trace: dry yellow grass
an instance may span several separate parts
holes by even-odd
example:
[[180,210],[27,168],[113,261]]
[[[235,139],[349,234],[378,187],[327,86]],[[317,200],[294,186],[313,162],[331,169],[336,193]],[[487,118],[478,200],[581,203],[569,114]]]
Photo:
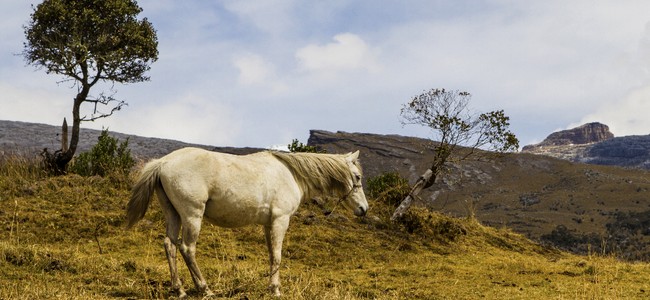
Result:
[[[596,255],[578,256],[542,247],[509,230],[484,227],[473,219],[453,218],[416,209],[401,226],[388,223],[389,209],[371,200],[372,209],[369,218],[359,219],[338,208],[327,218],[316,205],[306,202],[292,220],[285,244],[281,279],[284,299],[647,299],[650,295],[650,266],[645,263],[630,263]],[[30,168],[13,167],[11,172],[0,167],[0,299],[156,299],[169,297],[169,275],[162,243],[164,226],[158,206],[154,204],[144,220],[133,231],[124,231],[121,225],[124,206],[128,198],[128,185],[117,179],[79,177],[74,175],[50,178],[31,174]],[[267,256],[261,227],[225,229],[205,224],[199,240],[197,258],[211,287],[221,299],[271,299],[267,292],[268,276]],[[192,297],[196,297],[186,267],[179,260],[181,276]]]

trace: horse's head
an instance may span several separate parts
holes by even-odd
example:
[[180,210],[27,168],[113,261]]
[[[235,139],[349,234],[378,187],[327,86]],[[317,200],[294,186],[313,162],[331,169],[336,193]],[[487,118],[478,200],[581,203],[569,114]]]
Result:
[[364,191],[362,185],[362,170],[358,159],[359,151],[357,151],[347,155],[346,160],[350,170],[351,175],[349,184],[350,190],[345,197],[345,203],[349,208],[354,210],[354,214],[358,216],[364,216],[368,209],[368,205]]

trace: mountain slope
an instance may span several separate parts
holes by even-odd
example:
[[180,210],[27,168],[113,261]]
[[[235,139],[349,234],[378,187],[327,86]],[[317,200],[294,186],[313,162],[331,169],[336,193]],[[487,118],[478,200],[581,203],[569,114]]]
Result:
[[[473,215],[484,224],[499,228],[504,226],[535,240],[546,242],[565,249],[580,253],[591,251],[611,253],[626,259],[650,259],[650,216],[650,175],[644,170],[576,163],[551,157],[524,153],[502,155],[489,162],[468,161],[456,166],[435,185],[422,193],[420,205],[455,216]],[[389,171],[396,171],[413,183],[429,167],[432,141],[407,137],[320,131],[312,131],[309,144],[334,152],[346,152],[360,149],[362,162],[367,178]],[[437,199],[431,195],[437,190],[443,191]]]
[[[40,154],[45,147],[53,151],[61,149],[61,127],[43,124],[12,121],[0,120],[0,155],[8,155],[13,154],[33,156]],[[113,132],[109,131],[109,135],[122,141],[129,140],[129,148],[133,156],[139,159],[145,160],[163,156],[179,148],[191,146],[217,151],[239,154],[245,154],[259,151],[262,149],[250,148],[217,147],[193,144],[173,140],[139,136]],[[92,129],[81,128],[77,154],[91,149],[102,131]],[[70,128],[67,132],[71,132]]]

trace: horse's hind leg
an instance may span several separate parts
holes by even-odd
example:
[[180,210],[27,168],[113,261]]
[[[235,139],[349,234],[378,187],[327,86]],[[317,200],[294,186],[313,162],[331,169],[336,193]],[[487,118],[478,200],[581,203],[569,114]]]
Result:
[[163,191],[160,191],[158,195],[159,202],[164,212],[166,223],[166,236],[164,240],[164,245],[170,270],[172,291],[178,294],[179,298],[184,298],[187,296],[182,286],[182,283],[178,275],[178,271],[176,262],[177,252],[177,246],[179,243],[179,236],[181,221],[179,215]]
[[214,296],[213,292],[209,289],[205,280],[199,268],[195,258],[196,248],[196,242],[198,238],[201,226],[201,217],[189,218],[183,222],[182,229],[183,234],[182,237],[182,241],[180,245],[180,251],[190,272],[196,288],[206,296]]
[[274,296],[281,296],[280,287],[280,271],[281,255],[283,240],[289,224],[289,216],[281,216],[272,221],[271,225],[265,226],[264,228],[266,243],[269,251],[270,265],[270,282],[269,289]]

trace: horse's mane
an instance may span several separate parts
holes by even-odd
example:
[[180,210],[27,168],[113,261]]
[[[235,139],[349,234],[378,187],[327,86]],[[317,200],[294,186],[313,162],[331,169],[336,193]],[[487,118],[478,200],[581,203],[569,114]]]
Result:
[[[327,194],[327,195],[334,194],[343,195],[351,190],[350,181],[352,175],[348,166],[345,155],[305,153],[293,153],[271,152],[273,155],[287,166],[294,176],[303,193],[304,200],[313,196]],[[355,165],[361,170],[360,164],[355,160]]]

